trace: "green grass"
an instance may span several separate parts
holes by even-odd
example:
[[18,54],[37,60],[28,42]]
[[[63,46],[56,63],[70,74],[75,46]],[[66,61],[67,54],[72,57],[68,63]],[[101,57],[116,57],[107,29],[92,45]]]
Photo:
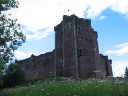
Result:
[[36,83],[31,85],[13,88],[5,89],[1,92],[3,92],[3,95],[0,96],[128,96],[128,83],[124,82],[117,82],[107,81],[99,80],[101,81],[93,80],[88,80],[84,81],[52,81],[36,82]]

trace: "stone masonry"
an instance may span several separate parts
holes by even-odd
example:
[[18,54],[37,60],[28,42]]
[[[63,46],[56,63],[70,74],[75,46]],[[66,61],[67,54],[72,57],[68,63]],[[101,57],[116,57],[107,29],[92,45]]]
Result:
[[79,18],[77,16],[73,15],[69,16],[65,15],[64,14],[62,22],[56,26],[55,25],[54,31],[55,29],[55,50],[52,52],[47,53],[37,56],[32,55],[31,57],[25,60],[19,61],[18,62],[18,63],[24,71],[26,76],[26,80],[40,79],[43,78],[59,76],[74,78],[76,79],[81,78],[90,78],[94,77],[101,78],[108,76],[112,76],[112,69],[111,65],[112,61],[108,59],[108,57],[101,54],[99,54],[98,44],[97,40],[98,36],[97,34],[91,26],[91,20],[87,19]]

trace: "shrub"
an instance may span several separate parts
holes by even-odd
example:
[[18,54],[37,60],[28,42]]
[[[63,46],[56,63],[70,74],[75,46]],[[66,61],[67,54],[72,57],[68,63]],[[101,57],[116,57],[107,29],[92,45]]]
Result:
[[4,77],[4,83],[5,87],[13,87],[14,86],[23,84],[25,80],[25,76],[24,73],[18,65],[19,64],[10,64],[7,70],[6,71],[6,75]]
[[0,89],[3,88],[4,83],[3,80],[2,76],[0,76]]

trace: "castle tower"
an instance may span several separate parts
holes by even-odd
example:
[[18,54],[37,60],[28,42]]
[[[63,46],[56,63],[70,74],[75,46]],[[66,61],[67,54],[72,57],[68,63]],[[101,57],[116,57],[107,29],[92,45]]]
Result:
[[98,49],[97,38],[97,34],[91,27],[91,22],[89,19],[85,19],[79,18],[74,15],[68,16],[64,15],[63,17],[63,21],[53,29],[55,29],[55,56],[56,70],[56,74],[59,76],[71,77],[76,78],[86,78],[95,76],[96,64],[97,62],[98,64],[98,53],[99,55]]
[[112,65],[112,60],[109,59],[108,56],[104,56],[103,54],[99,54],[98,44],[97,41],[97,36],[98,38],[97,32],[95,32],[91,26],[91,21],[88,19],[79,18],[74,15],[68,16],[64,15],[63,18],[62,22],[54,28],[55,32],[55,50],[52,51],[38,56],[33,56],[33,55],[29,58],[17,62],[24,72],[25,74],[26,81],[34,80],[38,80],[44,78],[54,77],[56,76],[71,77],[76,79],[81,78],[91,78],[89,77],[103,78],[107,76],[112,76],[112,68],[111,63]]

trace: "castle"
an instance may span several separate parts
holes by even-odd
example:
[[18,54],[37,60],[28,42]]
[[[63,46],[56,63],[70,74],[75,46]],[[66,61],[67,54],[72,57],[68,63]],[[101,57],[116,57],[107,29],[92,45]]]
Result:
[[55,33],[55,49],[51,52],[50,52],[36,56],[32,55],[30,58],[20,61],[17,62],[22,69],[25,73],[26,80],[42,79],[43,78],[60,76],[74,78],[76,79],[81,78],[85,79],[86,78],[103,78],[107,76],[112,76],[112,68],[111,66],[112,62],[113,61],[108,59],[108,56],[105,56],[101,54],[99,54],[98,44],[97,40],[98,36],[96,31],[91,27],[91,20],[87,19],[79,18],[77,16],[73,15],[70,16],[64,15],[61,23],[54,27]]

